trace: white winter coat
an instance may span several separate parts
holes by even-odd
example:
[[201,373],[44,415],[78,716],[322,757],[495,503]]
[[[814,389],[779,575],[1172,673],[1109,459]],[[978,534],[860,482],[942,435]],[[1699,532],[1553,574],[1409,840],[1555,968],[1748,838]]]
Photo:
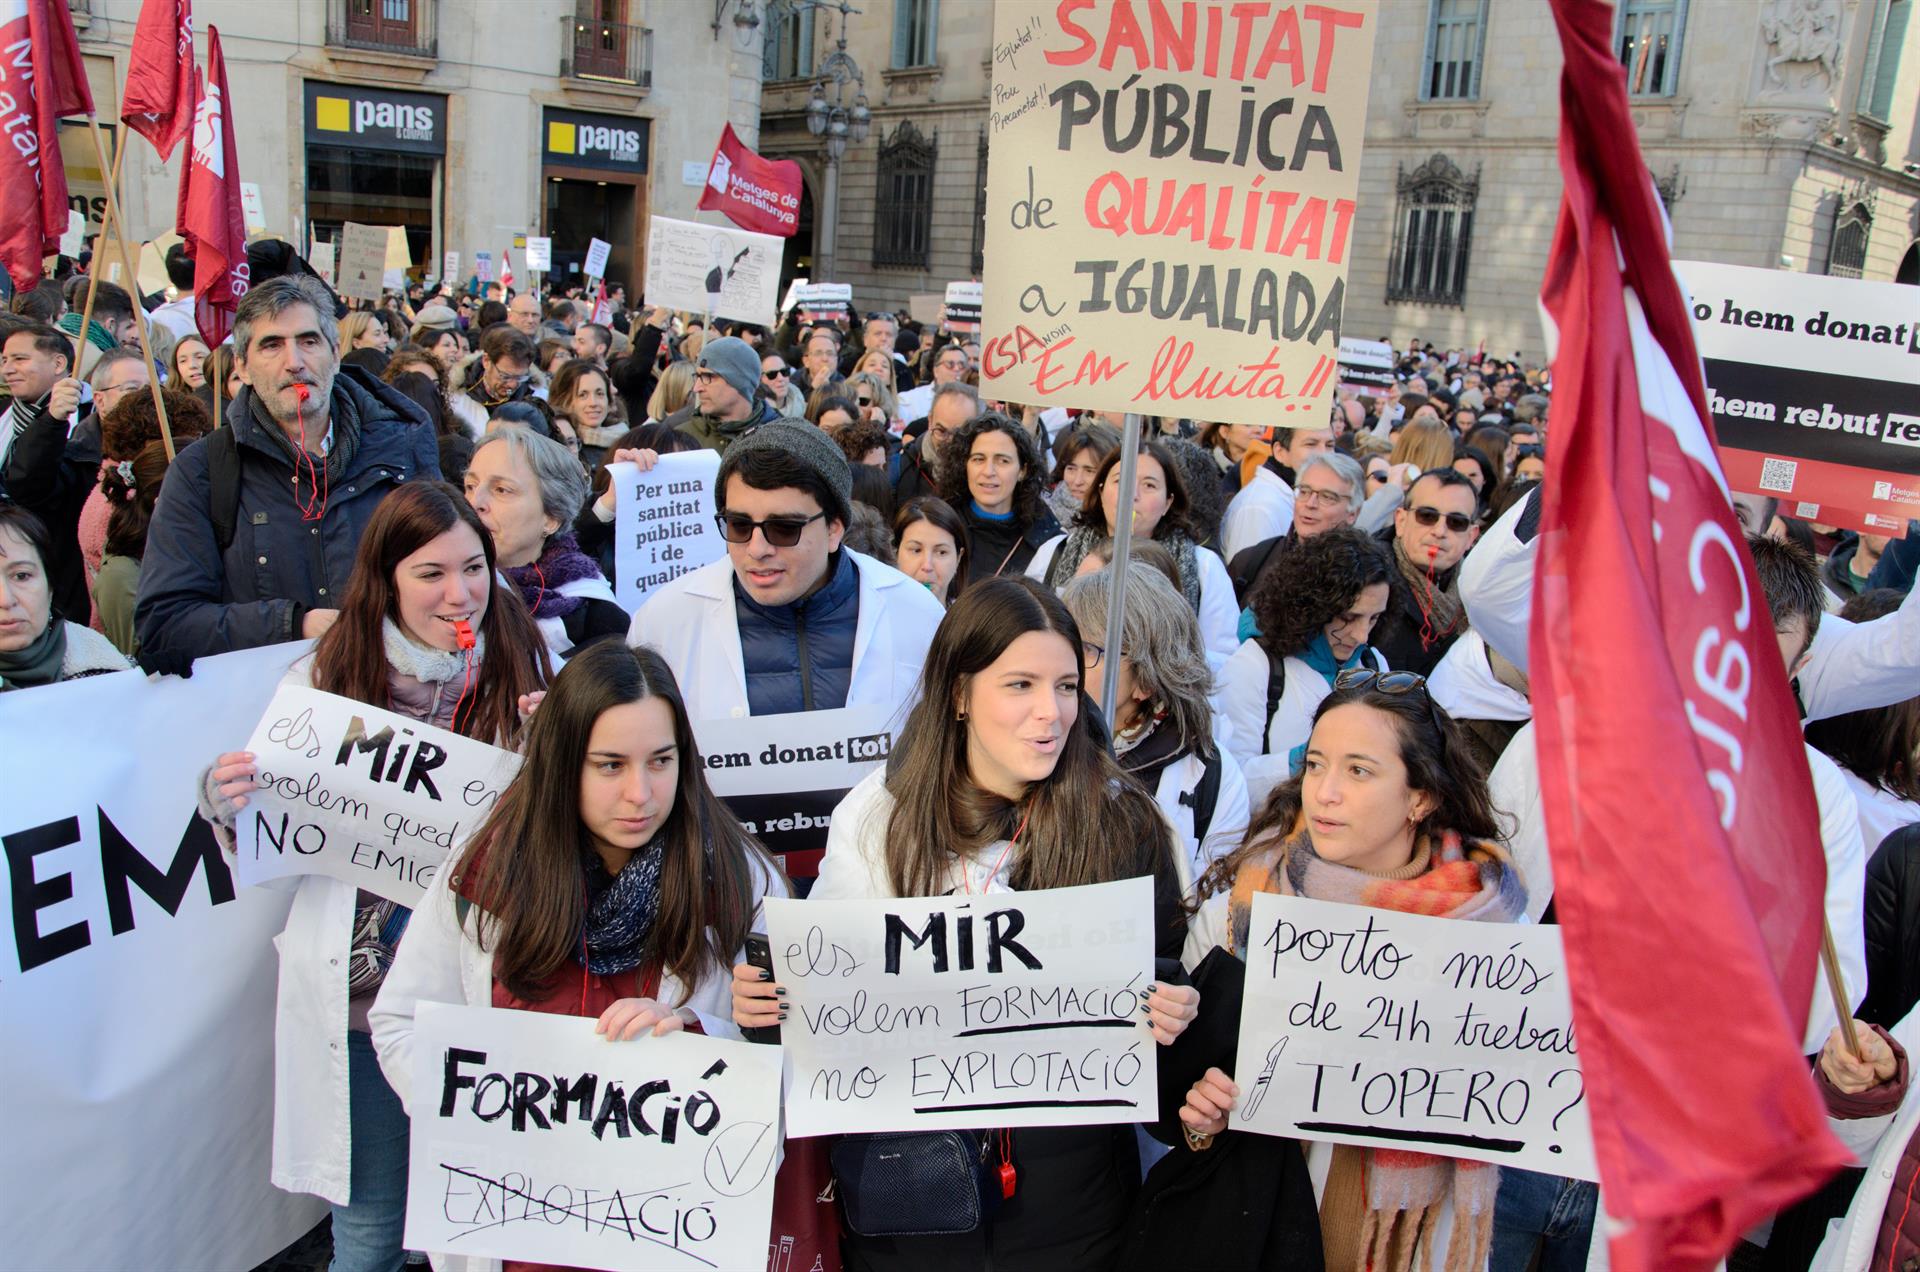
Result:
[[[1332,689],[1324,677],[1296,655],[1285,658],[1285,687],[1271,718],[1266,715],[1269,658],[1257,640],[1249,639],[1228,659],[1220,674],[1220,694],[1225,704],[1228,747],[1240,758],[1250,803],[1261,804],[1272,789],[1290,776],[1289,752],[1309,739],[1315,711]],[[1374,667],[1383,672],[1388,669],[1383,655],[1369,647],[1368,653]]]
[[[1214,551],[1196,545],[1195,557],[1200,576],[1200,601],[1198,620],[1209,670],[1217,676],[1238,645],[1239,609],[1226,565]],[[1066,537],[1060,534],[1039,546],[1025,572],[1029,578],[1044,582],[1053,558]]]
[[[695,719],[744,718],[750,714],[730,559],[722,558],[654,590],[635,614],[627,643],[654,647],[669,664]],[[847,706],[885,705],[899,708],[901,720],[917,695],[921,667],[945,611],[923,586],[885,564],[847,550],[859,573],[859,605]]]

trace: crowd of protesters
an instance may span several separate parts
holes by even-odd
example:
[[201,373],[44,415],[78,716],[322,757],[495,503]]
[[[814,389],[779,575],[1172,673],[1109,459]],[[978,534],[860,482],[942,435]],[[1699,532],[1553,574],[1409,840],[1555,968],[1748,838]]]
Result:
[[[1137,455],[1123,455],[1124,421],[982,396],[977,338],[880,312],[766,326],[627,307],[617,287],[603,322],[579,288],[415,287],[356,310],[287,254],[258,264],[229,342],[209,351],[186,310],[76,275],[17,295],[0,322],[0,691],[119,671],[188,674],[196,658],[295,641],[286,678],[524,753],[518,778],[414,911],[317,875],[303,879],[281,944],[273,1182],[330,1201],[335,1269],[402,1266],[413,1023],[419,1002],[452,1001],[593,1016],[611,1037],[686,1029],[762,1039],[785,1018],[784,990],[742,956],[766,895],[846,898],[1043,889],[1147,875],[1164,974],[1145,1001],[1165,1073],[1186,1075],[1143,1128],[979,1129],[1021,1178],[1020,1193],[972,1230],[910,1234],[842,1226],[818,1239],[822,1268],[1555,1268],[1586,1260],[1603,1200],[1594,1184],[1430,1155],[1288,1141],[1228,1129],[1238,1000],[1184,982],[1212,955],[1246,957],[1250,898],[1260,890],[1480,922],[1553,921],[1552,878],[1535,777],[1526,647],[1534,542],[1554,424],[1550,375],[1522,362],[1404,343],[1389,393],[1338,391],[1324,421],[1279,428],[1152,417]],[[1770,501],[1742,499],[1739,506],[1785,665],[1799,689],[1828,865],[1827,918],[1862,1026],[1859,1056],[1841,1046],[1824,998],[1807,1024],[1806,1051],[1833,1114],[1875,1169],[1781,1217],[1763,1255],[1769,1267],[1806,1267],[1835,1219],[1823,1266],[1858,1268],[1912,1255],[1920,1224],[1899,1205],[1920,1169],[1920,1102],[1906,1100],[1920,871],[1920,541],[1798,521]],[[692,722],[863,705],[902,713],[892,757],[835,810],[818,879],[791,880],[706,786]],[[633,614],[615,601],[611,465],[700,447],[721,457],[710,500],[727,555],[656,589]],[[255,756],[208,755],[198,806],[225,844],[254,786]],[[176,249],[165,261],[174,288],[191,290],[192,264]],[[1114,532],[1132,526],[1129,568],[1116,578]],[[135,341],[135,303],[149,308],[150,358]],[[1124,631],[1107,630],[1114,592],[1124,592]]]

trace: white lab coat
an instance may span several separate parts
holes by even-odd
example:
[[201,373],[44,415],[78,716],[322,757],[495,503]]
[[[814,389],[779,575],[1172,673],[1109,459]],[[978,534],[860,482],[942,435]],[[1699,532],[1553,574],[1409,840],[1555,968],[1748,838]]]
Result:
[[[1239,644],[1238,632],[1239,610],[1232,583],[1225,564],[1215,552],[1196,545],[1195,557],[1200,576],[1200,604],[1197,616],[1209,669],[1218,677],[1222,668]],[[1025,572],[1029,578],[1044,582],[1048,568],[1066,536],[1060,535],[1048,540],[1037,549]]]
[[[1910,1091],[1896,1111],[1884,1117],[1829,1121],[1836,1136],[1866,1165],[1866,1171],[1844,1216],[1830,1221],[1828,1232],[1811,1265],[1811,1272],[1865,1272],[1874,1253],[1882,1216],[1886,1211],[1902,1153],[1920,1125],[1920,1100]],[[1911,1056],[1920,1055],[1920,1010],[1910,1013],[1888,1032]]]
[[[465,932],[458,921],[452,889],[459,883],[460,869],[438,871],[417,907],[369,1015],[374,1045],[388,1083],[411,1111],[414,1070],[414,1025],[420,1002],[490,1007],[493,1000],[492,949],[482,949],[470,935],[474,914]],[[688,998],[684,985],[668,972],[662,972],[659,1000],[694,1011],[708,1036],[738,1039],[742,1035],[732,1019],[731,966],[708,967],[697,990]],[[433,1265],[445,1272],[498,1272],[500,1261],[484,1257],[433,1254]],[[785,880],[761,865],[756,868],[756,906],[752,929],[765,930],[760,901],[767,895],[788,896]],[[348,899],[351,904],[354,890],[343,883]],[[744,949],[733,962],[744,961]]]
[[[1224,698],[1228,747],[1240,760],[1251,806],[1260,806],[1274,787],[1290,777],[1289,752],[1309,739],[1315,711],[1332,689],[1323,676],[1300,658],[1289,655],[1285,660],[1285,688],[1271,717],[1266,716],[1269,658],[1257,640],[1249,639],[1228,659],[1220,674],[1220,696]],[[1373,666],[1382,671],[1388,670],[1384,657],[1375,649],[1367,649]]]
[[1295,497],[1292,487],[1270,468],[1263,465],[1231,500],[1223,517],[1220,535],[1225,558],[1230,560],[1240,552],[1267,539],[1285,534],[1292,526]]
[[[627,643],[652,646],[669,663],[694,719],[744,718],[750,714],[730,559],[722,558],[654,590],[634,616]],[[901,721],[917,697],[922,664],[945,612],[924,586],[882,563],[848,550],[859,573],[859,605],[847,706],[883,705],[896,707]]]
[[1213,861],[1236,850],[1246,833],[1251,815],[1247,786],[1238,761],[1216,740],[1221,766],[1220,785],[1206,840],[1196,839],[1193,796],[1205,772],[1205,760],[1191,752],[1162,769],[1154,794],[1162,812],[1172,826],[1177,844],[1184,848],[1187,859],[1181,870],[1195,881]]
[[1869,784],[1849,771],[1841,769],[1841,773],[1858,806],[1864,851],[1869,858],[1890,835],[1908,825],[1920,821],[1920,803],[1902,799],[1886,790]]
[[1456,719],[1473,720],[1524,721],[1532,718],[1531,704],[1528,698],[1495,678],[1488,657],[1488,646],[1478,632],[1471,628],[1450,646],[1428,678],[1428,691],[1432,701]]

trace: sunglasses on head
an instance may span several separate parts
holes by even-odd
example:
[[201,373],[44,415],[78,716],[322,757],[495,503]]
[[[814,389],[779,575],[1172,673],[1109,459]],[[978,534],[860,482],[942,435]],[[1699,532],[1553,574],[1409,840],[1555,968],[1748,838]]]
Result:
[[1418,524],[1429,527],[1436,525],[1444,518],[1447,528],[1454,533],[1464,533],[1473,525],[1473,520],[1465,514],[1457,513],[1443,513],[1438,509],[1427,506],[1422,506],[1411,509],[1412,515]]
[[1370,668],[1352,668],[1338,673],[1334,683],[1335,690],[1363,689],[1371,687],[1388,694],[1403,694],[1426,690],[1426,678],[1410,671],[1380,671]]
[[798,543],[807,525],[826,516],[824,511],[808,517],[776,517],[757,521],[743,514],[723,512],[715,514],[715,521],[726,541],[736,544],[745,544],[751,541],[755,528],[759,529],[769,545],[775,547],[792,547]]

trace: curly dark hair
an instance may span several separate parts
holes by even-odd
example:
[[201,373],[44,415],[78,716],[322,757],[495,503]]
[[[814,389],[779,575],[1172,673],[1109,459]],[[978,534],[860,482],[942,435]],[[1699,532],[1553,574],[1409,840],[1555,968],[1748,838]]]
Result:
[[969,488],[966,460],[976,439],[987,432],[1000,432],[1012,439],[1022,470],[1014,495],[1013,508],[1017,524],[1025,531],[1044,515],[1043,495],[1044,463],[1035,439],[1016,421],[1001,413],[988,411],[967,422],[942,447],[942,457],[958,457],[956,462],[943,462],[941,466],[940,495],[964,517],[973,499]]
[[1300,540],[1290,551],[1279,555],[1255,587],[1249,603],[1268,649],[1280,655],[1294,655],[1305,649],[1327,625],[1347,610],[1361,591],[1374,584],[1391,585],[1394,569],[1387,547],[1372,537],[1351,527],[1340,527]]
[[[1177,531],[1199,543],[1204,539],[1193,523],[1191,497],[1184,468],[1168,446],[1157,440],[1143,439],[1139,453],[1154,459],[1161,467],[1168,500],[1168,508],[1155,527],[1152,538],[1163,541]],[[1104,459],[1097,470],[1085,504],[1072,520],[1073,526],[1093,529],[1111,537],[1114,529],[1107,525],[1101,493],[1109,477],[1119,466],[1123,458],[1123,448],[1117,446]]]

